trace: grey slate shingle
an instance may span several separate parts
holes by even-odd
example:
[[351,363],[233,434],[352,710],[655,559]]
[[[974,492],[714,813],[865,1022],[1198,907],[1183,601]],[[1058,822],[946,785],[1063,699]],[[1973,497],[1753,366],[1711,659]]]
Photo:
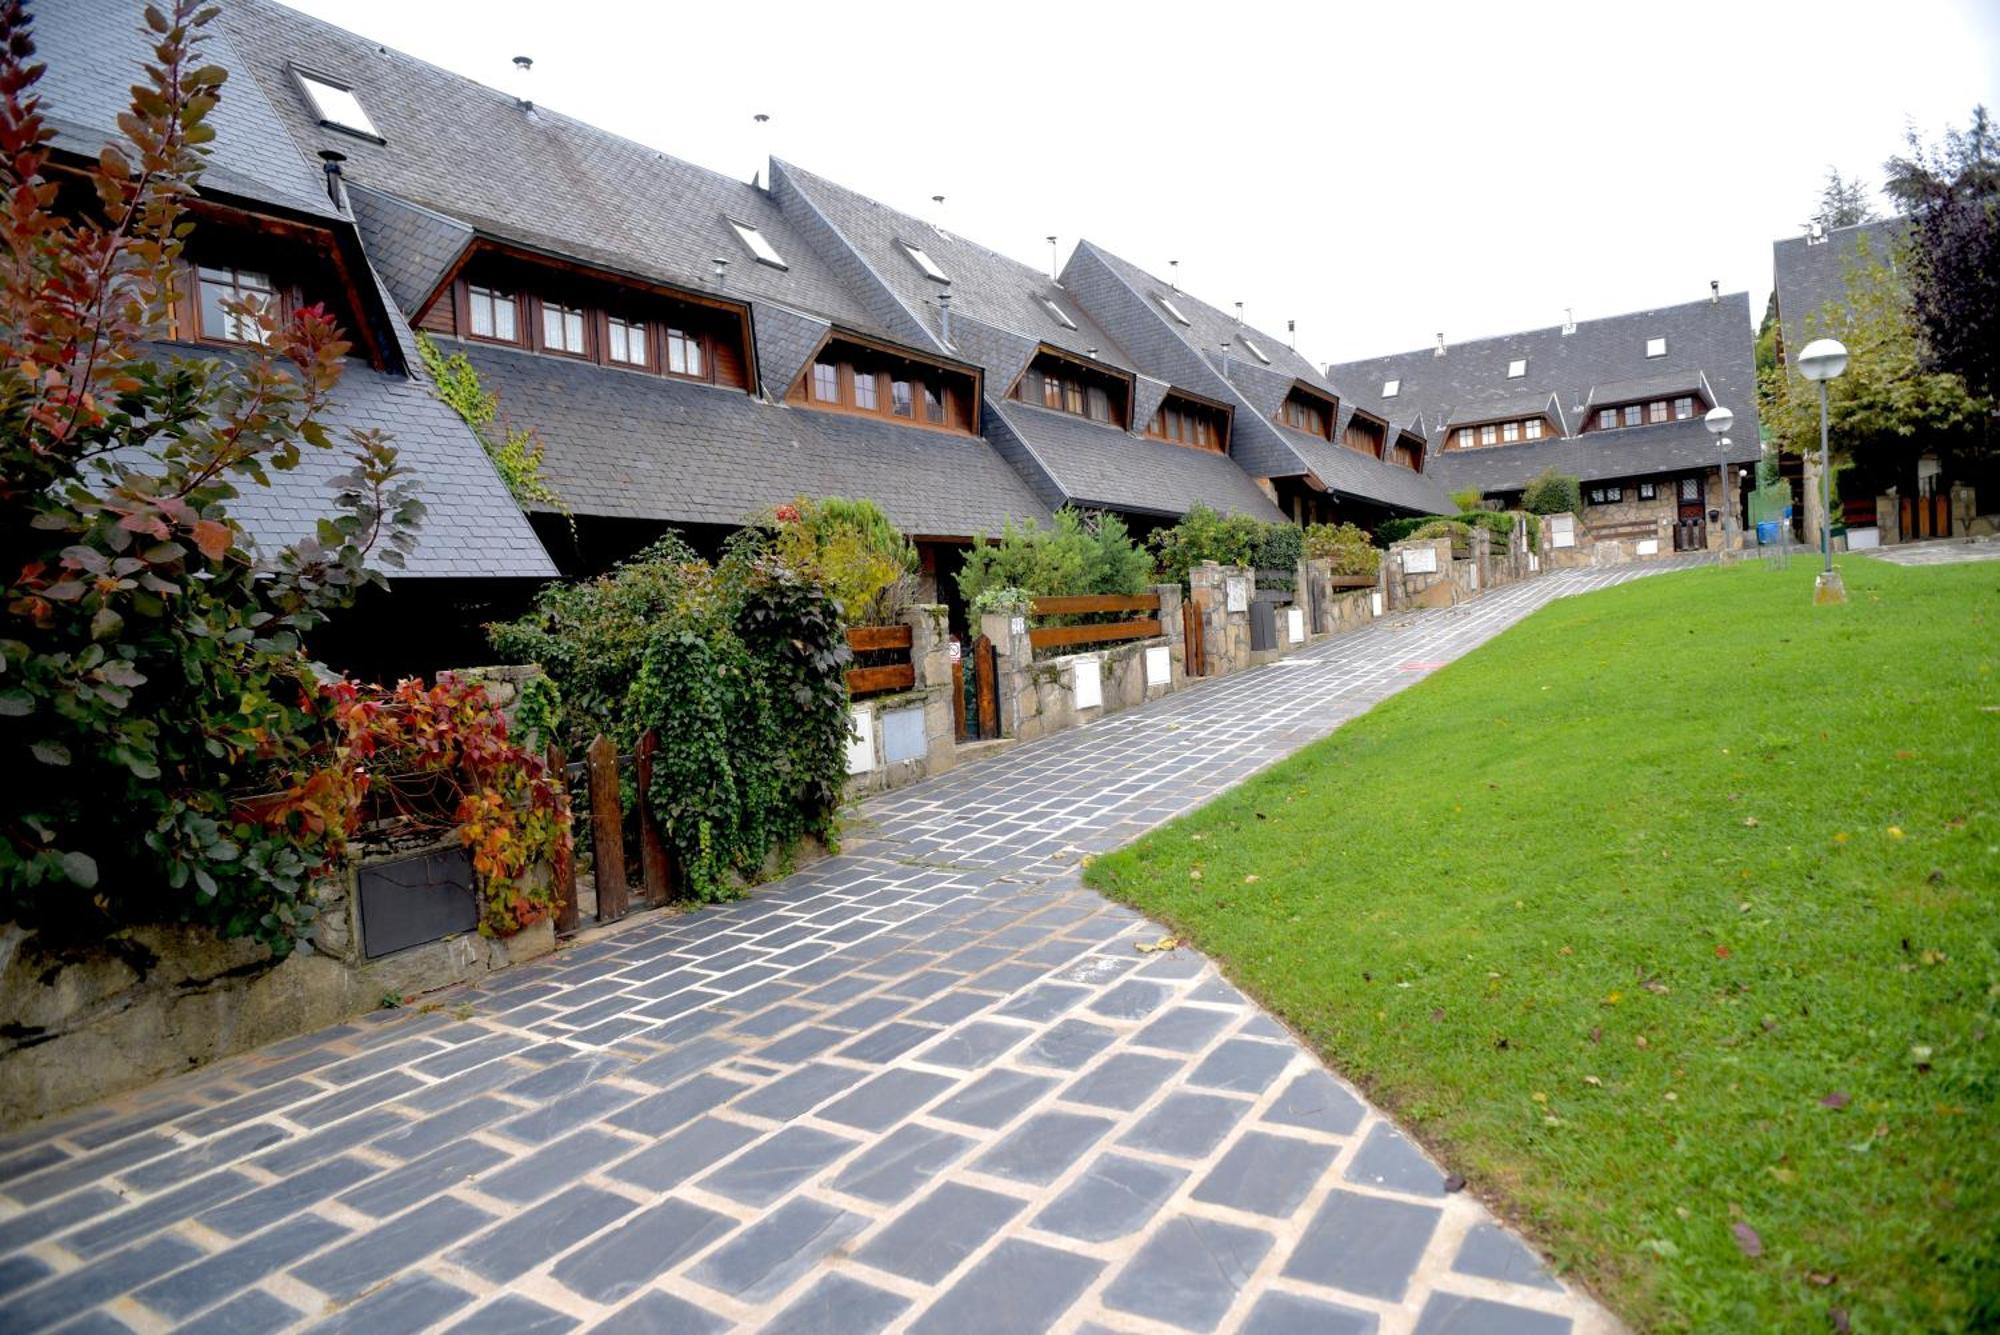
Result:
[[1894,271],[1908,235],[1909,222],[1901,217],[1829,230],[1824,243],[1809,245],[1803,235],[1773,242],[1774,277],[1784,344],[1793,358],[1810,340],[1829,332],[1826,307],[1845,305],[1849,275],[1880,264]]

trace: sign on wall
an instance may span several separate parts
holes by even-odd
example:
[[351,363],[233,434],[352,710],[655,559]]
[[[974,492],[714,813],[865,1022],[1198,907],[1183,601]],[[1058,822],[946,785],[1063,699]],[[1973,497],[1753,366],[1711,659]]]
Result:
[[1167,685],[1171,682],[1171,665],[1169,648],[1162,646],[1149,648],[1145,652],[1145,663],[1146,679],[1148,687]]
[[1437,551],[1434,546],[1427,546],[1406,548],[1401,551],[1401,563],[1405,574],[1436,573],[1438,569]]
[[1379,591],[1371,594],[1371,615],[1378,617],[1383,614],[1383,597]]
[[1574,517],[1569,515],[1558,515],[1547,517],[1550,528],[1552,546],[1556,548],[1570,548],[1575,547]]
[[1305,638],[1304,613],[1302,609],[1292,608],[1287,610],[1287,625],[1289,641],[1294,645],[1303,642]]
[[1247,612],[1249,598],[1249,580],[1241,577],[1232,577],[1226,580],[1226,611],[1232,613]]
[[1103,704],[1100,661],[1094,655],[1074,659],[1073,672],[1073,689],[1074,705],[1078,710],[1099,707]]
[[1657,539],[1645,539],[1637,542],[1635,549],[1637,556],[1648,556],[1657,555],[1659,550],[1659,543]]
[[847,773],[852,774],[862,774],[874,769],[873,710],[866,706],[855,706],[850,709],[851,722],[849,743],[847,750]]

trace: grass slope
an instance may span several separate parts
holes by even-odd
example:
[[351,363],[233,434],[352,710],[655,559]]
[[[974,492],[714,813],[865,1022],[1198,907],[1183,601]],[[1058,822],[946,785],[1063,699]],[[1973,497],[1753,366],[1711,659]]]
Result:
[[1843,608],[1810,607],[1811,569],[1715,568],[1659,576],[1559,603],[1205,808],[1090,866],[1090,883],[1174,925],[1386,1106],[1569,1271],[1640,1328],[1857,1330],[1991,1328],[2000,1315],[2000,1128],[1994,1034],[2000,1003],[2000,565],[1906,569],[1858,558],[1843,563],[1853,601]]

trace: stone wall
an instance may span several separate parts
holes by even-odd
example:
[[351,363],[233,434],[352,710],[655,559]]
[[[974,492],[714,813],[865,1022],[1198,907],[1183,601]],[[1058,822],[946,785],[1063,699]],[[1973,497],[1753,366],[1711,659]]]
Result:
[[916,682],[910,690],[852,701],[847,793],[852,796],[898,788],[956,767],[956,712],[963,704],[953,694],[947,608],[927,603],[907,609],[899,620],[912,628],[911,662]]
[[1254,572],[1245,567],[1225,567],[1207,560],[1189,573],[1190,597],[1200,611],[1204,634],[1203,647],[1208,676],[1219,676],[1243,670],[1251,664],[1251,642],[1248,605],[1254,590]]
[[1470,594],[1468,577],[1454,570],[1456,564],[1472,565],[1470,561],[1454,562],[1451,539],[1447,538],[1412,539],[1392,544],[1384,555],[1383,566],[1384,588],[1388,610],[1403,610],[1416,607],[1444,607],[1452,605]]
[[1305,579],[1311,592],[1310,603],[1313,614],[1310,631],[1313,638],[1348,632],[1372,620],[1381,610],[1381,588],[1379,571],[1373,587],[1353,588],[1333,585],[1330,561],[1319,559],[1305,562]]
[[987,613],[980,629],[995,645],[1002,730],[1007,737],[1025,741],[1085,724],[1164,696],[1186,685],[1180,588],[1163,584],[1150,590],[1160,597],[1161,635],[1139,640],[1115,642],[1086,651],[1036,660],[1029,637],[1030,621],[1026,616]]

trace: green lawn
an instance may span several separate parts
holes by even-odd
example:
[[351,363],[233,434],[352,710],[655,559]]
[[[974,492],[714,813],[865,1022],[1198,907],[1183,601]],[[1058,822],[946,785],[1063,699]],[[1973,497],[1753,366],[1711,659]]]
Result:
[[1662,575],[1557,604],[1205,808],[1089,866],[1091,884],[1173,925],[1379,1101],[1567,1271],[1640,1329],[1834,1330],[1932,1330],[2000,1326],[2000,621],[2000,564],[1912,569],[1847,558],[1848,606],[1813,609],[1809,563],[1779,573],[1754,564]]

